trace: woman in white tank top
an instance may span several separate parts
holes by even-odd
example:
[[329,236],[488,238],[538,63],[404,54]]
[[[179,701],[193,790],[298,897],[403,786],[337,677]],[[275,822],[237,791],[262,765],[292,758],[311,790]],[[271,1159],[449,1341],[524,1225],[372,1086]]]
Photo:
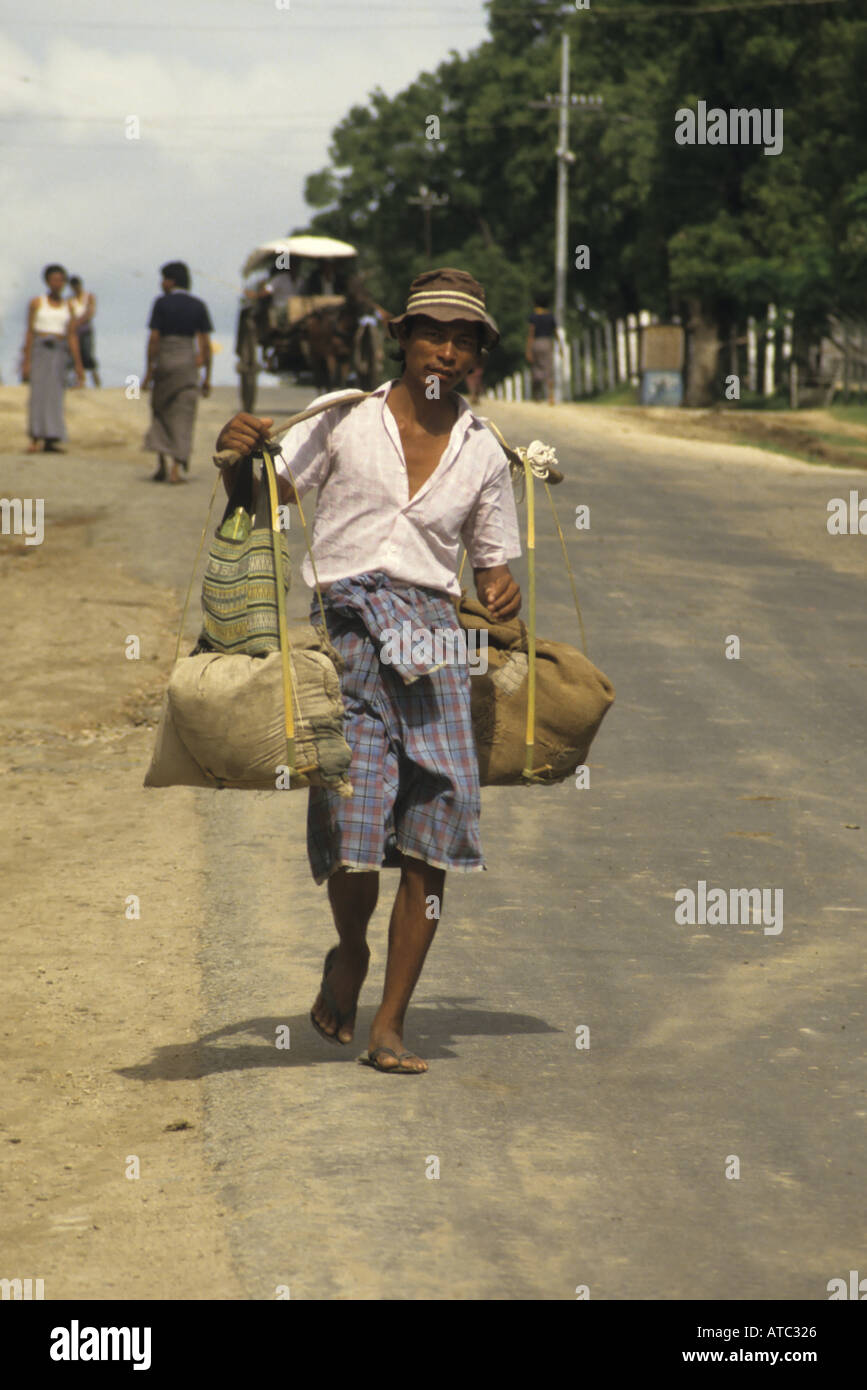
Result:
[[58,444],[66,438],[63,403],[68,348],[75,367],[78,385],[84,385],[84,375],[73,313],[68,302],[62,299],[62,292],[68,278],[64,267],[54,264],[46,267],[43,274],[49,293],[30,300],[22,366],[22,381],[30,381],[29,428],[31,439],[27,452],[65,452]]
[[59,303],[53,303],[49,296],[43,295],[36,299],[37,308],[33,323],[34,333],[65,337],[68,325],[69,316],[72,311],[69,301],[63,300]]

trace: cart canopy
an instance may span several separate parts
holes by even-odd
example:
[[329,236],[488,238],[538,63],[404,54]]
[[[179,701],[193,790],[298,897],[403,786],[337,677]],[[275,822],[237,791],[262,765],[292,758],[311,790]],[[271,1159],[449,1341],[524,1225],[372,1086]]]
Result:
[[249,255],[242,268],[242,275],[246,277],[258,271],[270,269],[275,258],[282,253],[292,257],[307,257],[329,259],[339,259],[353,257],[358,254],[357,249],[350,244],[334,238],[304,234],[272,240],[258,247]]

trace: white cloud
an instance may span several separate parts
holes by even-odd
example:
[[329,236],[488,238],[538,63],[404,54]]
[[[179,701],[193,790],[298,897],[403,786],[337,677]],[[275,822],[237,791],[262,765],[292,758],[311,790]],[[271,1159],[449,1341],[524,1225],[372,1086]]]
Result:
[[[147,312],[158,287],[158,266],[167,259],[184,258],[194,269],[194,290],[207,300],[224,350],[214,367],[217,381],[234,382],[232,346],[241,263],[252,246],[308,221],[302,190],[306,176],[326,163],[332,127],[377,84],[392,94],[447,57],[452,47],[471,48],[484,37],[483,0],[472,0],[462,9],[447,7],[437,28],[436,8],[404,5],[365,7],[293,0],[288,11],[250,0],[184,4],[179,29],[177,4],[90,6],[80,26],[57,17],[56,0],[45,6],[36,1],[28,20],[7,25],[14,37],[0,38],[0,193],[6,213],[0,238],[0,362],[4,380],[13,380],[28,297],[41,291],[40,268],[53,259],[80,273],[99,296],[97,342],[107,384],[119,384],[127,372],[140,370]],[[134,114],[142,122],[139,141],[125,138],[125,119]]]

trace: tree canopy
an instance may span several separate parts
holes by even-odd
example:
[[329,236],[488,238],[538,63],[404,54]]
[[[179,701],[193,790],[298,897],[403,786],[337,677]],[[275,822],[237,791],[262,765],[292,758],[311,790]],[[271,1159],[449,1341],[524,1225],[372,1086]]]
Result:
[[[697,311],[724,332],[748,313],[763,314],[768,301],[793,309],[804,334],[817,335],[829,314],[864,315],[867,310],[867,24],[861,0],[768,6],[660,4],[650,0],[594,0],[587,11],[545,0],[490,0],[488,39],[465,58],[456,54],[392,98],[375,88],[365,105],[353,106],[332,134],[328,167],[308,177],[304,193],[315,214],[310,227],[359,244],[371,289],[380,303],[399,311],[410,280],[427,266],[419,187],[448,200],[429,213],[433,264],[464,266],[481,280],[504,337],[493,366],[512,371],[520,362],[533,289],[554,290],[557,110],[543,103],[559,89],[560,34],[571,35],[571,92],[602,97],[602,105],[576,104],[570,117],[568,318],[573,329],[587,310],[613,317],[645,307],[665,317]],[[676,143],[676,111],[711,108],[782,112],[782,151],[771,155],[756,143]],[[576,270],[571,247],[590,246],[590,268]]]

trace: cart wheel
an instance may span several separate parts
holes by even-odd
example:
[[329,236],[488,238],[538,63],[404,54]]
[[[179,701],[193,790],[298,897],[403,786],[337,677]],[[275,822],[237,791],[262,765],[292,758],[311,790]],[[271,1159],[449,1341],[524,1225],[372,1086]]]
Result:
[[241,328],[239,352],[240,396],[242,410],[251,413],[255,405],[258,369],[257,354],[258,342],[255,321],[247,314]]

